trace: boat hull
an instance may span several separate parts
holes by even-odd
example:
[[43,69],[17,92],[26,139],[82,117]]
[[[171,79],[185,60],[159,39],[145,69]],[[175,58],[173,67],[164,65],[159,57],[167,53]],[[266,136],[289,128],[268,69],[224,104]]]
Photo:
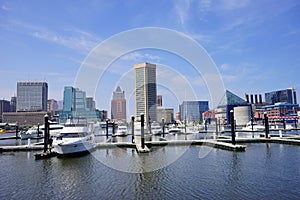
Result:
[[67,155],[78,154],[87,153],[91,151],[95,148],[95,144],[92,139],[82,139],[84,140],[79,140],[75,142],[62,142],[54,144],[54,150],[60,155]]

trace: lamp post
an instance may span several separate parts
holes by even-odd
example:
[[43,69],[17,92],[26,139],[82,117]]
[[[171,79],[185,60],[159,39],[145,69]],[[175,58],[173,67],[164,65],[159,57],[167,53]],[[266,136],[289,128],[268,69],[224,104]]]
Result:
[[234,112],[232,109],[230,112],[230,116],[231,128],[232,140],[232,144],[235,145],[236,144],[235,137],[235,129],[234,116]]

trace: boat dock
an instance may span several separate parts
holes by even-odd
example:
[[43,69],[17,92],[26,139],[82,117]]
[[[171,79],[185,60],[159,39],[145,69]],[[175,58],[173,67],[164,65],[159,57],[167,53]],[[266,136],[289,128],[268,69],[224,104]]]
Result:
[[[164,146],[171,145],[169,146],[188,145],[202,145],[225,150],[242,152],[246,150],[246,146],[242,144],[251,143],[275,143],[300,146],[300,136],[295,136],[290,135],[285,137],[276,137],[266,138],[262,137],[256,138],[236,138],[236,143],[234,146],[231,142],[231,138],[228,136],[223,136],[216,139],[205,139],[183,140],[168,140],[162,137],[160,141],[146,141],[143,149],[140,143],[122,142],[103,142],[95,143],[95,148],[131,148],[136,149],[138,153],[147,153],[151,151],[151,146]],[[44,149],[42,143],[33,143],[29,145],[7,146],[0,146],[0,152],[19,151],[39,151]]]
[[9,136],[5,137],[0,137],[0,140],[6,140],[17,139],[21,139],[21,137],[19,136]]
[[0,146],[0,152],[18,151],[32,151],[43,150],[43,146],[32,144],[30,145],[26,145],[10,146]]

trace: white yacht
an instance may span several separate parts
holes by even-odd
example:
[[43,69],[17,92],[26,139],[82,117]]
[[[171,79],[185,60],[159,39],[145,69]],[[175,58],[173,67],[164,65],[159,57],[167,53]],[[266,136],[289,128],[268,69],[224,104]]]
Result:
[[[253,122],[253,131],[264,131],[265,129],[266,128],[262,125],[260,125],[255,122]],[[247,123],[246,125],[247,126],[241,129],[247,131],[252,131],[252,126],[251,121]]]
[[95,146],[95,139],[94,135],[88,126],[86,121],[81,121],[76,119],[76,123],[73,118],[72,120],[68,118],[67,122],[64,127],[61,131],[59,136],[53,141],[53,146],[56,152],[60,155],[78,154],[82,153],[86,153],[93,149]]
[[32,127],[26,131],[24,131],[20,132],[20,136],[22,140],[30,139],[41,138],[43,137],[43,132],[40,128],[38,133],[38,127],[36,126],[34,126]]
[[153,135],[161,135],[162,133],[162,128],[158,122],[152,122],[151,125],[151,131]]
[[170,134],[174,134],[181,133],[181,129],[179,129],[175,124],[171,124],[173,125],[169,126],[168,131]]
[[128,134],[128,130],[126,125],[118,125],[118,126],[116,134],[118,136],[127,136]]
[[[60,132],[64,127],[65,126],[56,122],[49,121],[49,131],[50,137],[55,137],[59,136]],[[40,128],[44,133],[44,125],[41,125]]]

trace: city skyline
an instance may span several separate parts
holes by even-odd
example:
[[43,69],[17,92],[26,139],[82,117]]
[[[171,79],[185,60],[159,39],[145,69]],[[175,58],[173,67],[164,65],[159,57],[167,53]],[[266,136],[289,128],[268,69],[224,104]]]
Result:
[[[7,100],[16,95],[16,83],[21,80],[31,81],[36,80],[49,82],[49,99],[63,100],[63,86],[74,85],[74,81],[81,64],[92,49],[111,36],[130,29],[145,27],[161,27],[175,30],[183,33],[195,40],[205,49],[214,61],[223,79],[225,88],[230,90],[243,97],[245,93],[264,93],[294,87],[298,92],[300,85],[298,78],[299,70],[297,66],[299,62],[300,41],[299,14],[300,3],[296,1],[286,1],[275,4],[270,1],[189,1],[177,2],[167,1],[154,3],[146,2],[75,2],[71,5],[66,2],[36,2],[32,3],[11,1],[1,2],[0,20],[1,62],[0,70],[2,75],[0,97]],[[111,65],[106,83],[112,87],[95,94],[86,94],[94,97],[97,103],[97,108],[109,110],[112,91],[118,83],[120,75],[119,69],[131,70],[134,63],[147,62],[156,64],[159,72],[161,66],[166,66],[179,73],[167,78],[171,83],[178,84],[177,74],[186,78],[197,93],[198,100],[210,100],[204,81],[191,70],[192,66],[177,56],[158,50],[145,49],[135,51],[122,56]],[[167,92],[158,86],[158,94],[163,94],[165,106],[179,108],[174,104],[180,104]],[[132,96],[131,91],[126,90],[126,86],[120,85],[126,92],[128,101]],[[162,73],[158,80],[168,75]]]

